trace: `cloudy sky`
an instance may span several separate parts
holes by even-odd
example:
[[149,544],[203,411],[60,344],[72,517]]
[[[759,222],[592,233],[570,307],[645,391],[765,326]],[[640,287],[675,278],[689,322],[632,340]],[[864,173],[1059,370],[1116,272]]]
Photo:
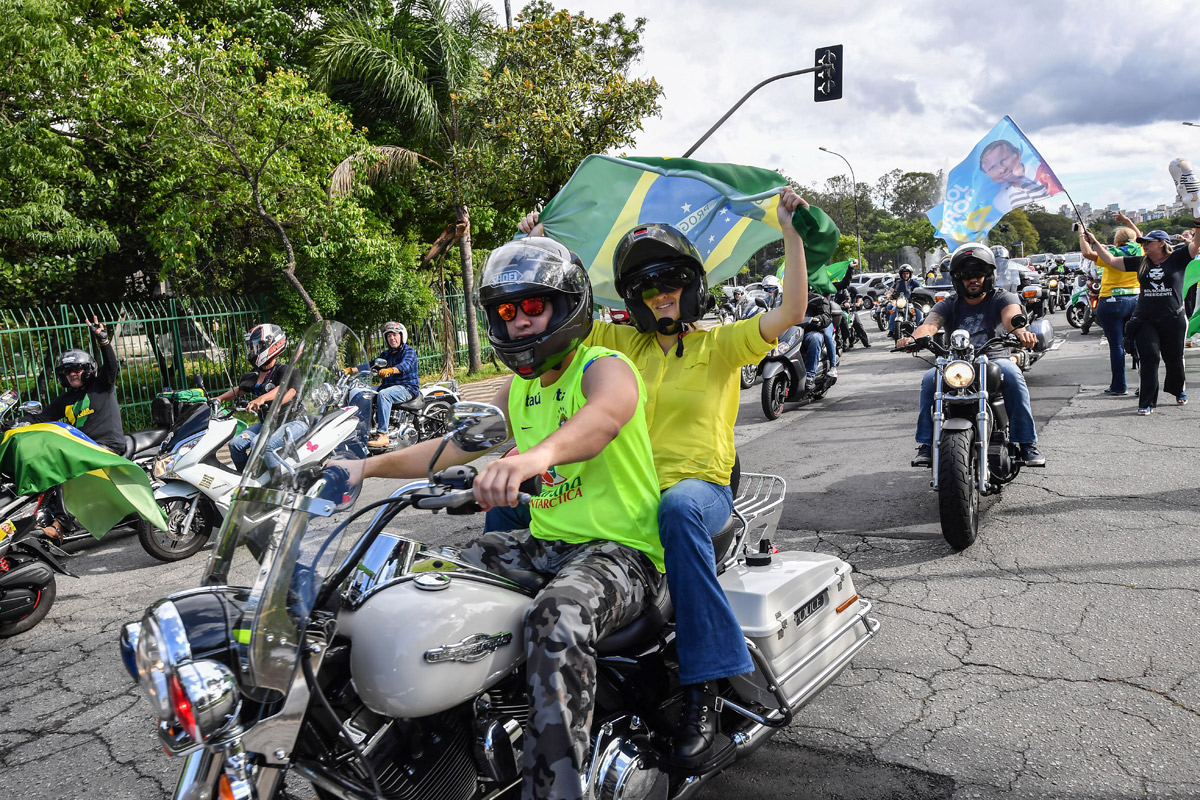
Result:
[[[774,74],[812,66],[816,47],[844,44],[845,84],[843,100],[814,104],[811,75],[780,80],[761,89],[694,154],[695,158],[779,168],[802,184],[818,183],[846,171],[842,160],[817,150],[822,145],[849,158],[859,182],[872,183],[892,168],[915,171],[950,170],[1007,113],[1019,124],[1077,202],[1100,206],[1116,202],[1128,211],[1172,201],[1175,191],[1166,166],[1181,155],[1200,163],[1200,128],[1182,126],[1184,119],[1200,123],[1200,6],[1181,0],[1163,0],[1142,4],[1070,0],[909,0],[887,3],[858,0],[573,0],[557,0],[557,4],[602,20],[615,12],[647,18],[640,77],[654,76],[663,86],[662,117],[648,120],[631,155],[680,155],[750,87]],[[1060,194],[1047,203],[1052,211],[1067,200]],[[490,0],[503,21],[503,0]],[[524,2],[512,0],[514,15]]]

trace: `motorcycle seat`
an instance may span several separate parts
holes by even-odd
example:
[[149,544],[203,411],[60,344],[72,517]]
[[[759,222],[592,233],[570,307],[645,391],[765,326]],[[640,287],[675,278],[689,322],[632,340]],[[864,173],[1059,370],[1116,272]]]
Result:
[[407,411],[417,412],[425,408],[426,402],[424,395],[418,393],[415,397],[409,400],[396,404],[396,406]]
[[650,643],[673,616],[673,607],[665,576],[659,580],[659,588],[644,614],[630,624],[600,640],[595,647],[597,656],[607,656],[614,655],[638,648]]
[[124,436],[125,446],[124,457],[129,458],[140,452],[158,447],[170,431],[165,428],[152,428],[135,431]]

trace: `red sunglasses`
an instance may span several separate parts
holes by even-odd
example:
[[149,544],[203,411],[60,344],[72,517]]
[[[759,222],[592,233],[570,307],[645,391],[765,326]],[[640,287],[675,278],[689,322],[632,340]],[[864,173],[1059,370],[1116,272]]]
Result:
[[539,316],[544,312],[548,299],[544,297],[528,297],[515,302],[507,302],[497,305],[497,314],[504,321],[512,321],[516,316],[518,307],[529,317]]

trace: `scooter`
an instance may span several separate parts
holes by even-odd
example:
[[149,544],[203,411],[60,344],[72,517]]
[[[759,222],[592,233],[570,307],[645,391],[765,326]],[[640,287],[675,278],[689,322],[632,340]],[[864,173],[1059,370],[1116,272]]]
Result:
[[[938,495],[940,525],[943,536],[953,549],[962,550],[974,543],[978,534],[980,496],[999,495],[1004,486],[1016,478],[1022,466],[1019,447],[1009,439],[1009,420],[1001,390],[1002,372],[983,352],[997,343],[1014,348],[1022,348],[1020,341],[1012,332],[990,339],[978,348],[973,346],[968,331],[959,328],[950,335],[948,347],[944,347],[927,337],[921,337],[897,351],[916,352],[927,347],[937,355],[935,400],[933,409],[932,486]],[[1011,321],[1014,328],[1026,326],[1026,316],[1018,314]],[[1035,350],[1043,350],[1053,338],[1051,333],[1049,340],[1040,335]]]
[[1066,315],[1068,323],[1073,327],[1081,329],[1081,335],[1087,335],[1094,321],[1099,298],[1100,281],[1093,277],[1079,273]]
[[[139,539],[148,553],[161,561],[170,562],[186,559],[201,549],[227,516],[239,483],[261,487],[271,479],[266,472],[246,477],[218,459],[216,454],[248,426],[234,414],[245,407],[224,411],[214,399],[183,414],[168,433],[152,466],[152,476],[156,483],[154,496],[167,521],[166,532],[140,520],[137,526]],[[343,443],[354,438],[358,420],[355,408],[341,406],[353,376],[342,373],[336,384],[322,383],[309,400],[314,413],[303,417],[308,427],[302,441],[289,440],[280,454],[285,472],[326,462]],[[266,413],[266,418],[286,416],[277,399]],[[259,448],[268,441],[260,431]],[[290,382],[278,391],[280,398],[290,386]]]
[[782,413],[785,403],[800,404],[822,399],[838,378],[829,374],[831,361],[822,335],[820,343],[821,353],[816,374],[812,381],[808,380],[804,362],[805,332],[801,326],[791,326],[780,336],[778,346],[765,357],[759,367],[763,377],[762,394],[762,405],[765,417],[770,420],[777,419]]
[[[200,587],[161,599],[122,631],[120,645],[126,666],[150,702],[165,752],[185,757],[172,797],[176,800],[222,797],[270,799],[282,797],[288,773],[311,783],[321,798],[435,797],[444,800],[499,798],[518,788],[530,701],[526,694],[520,631],[535,590],[471,565],[452,547],[431,547],[403,536],[387,524],[401,512],[475,512],[471,466],[436,471],[371,504],[352,497],[318,470],[278,473],[268,486],[243,486]],[[868,602],[857,594],[850,564],[830,555],[776,551],[769,542],[781,514],[786,484],[776,476],[742,474],[730,522],[715,540],[719,579],[744,632],[755,671],[723,683],[714,707],[722,730],[713,752],[700,765],[678,767],[670,752],[681,705],[670,600],[664,585],[643,617],[597,643],[597,690],[587,767],[580,777],[585,798],[676,799],[691,796],[708,779],[756,750],[831,683],[880,629]],[[447,440],[470,452],[483,452],[508,438],[501,410],[482,404],[459,404]],[[350,524],[373,512],[364,528]]]
[[[456,380],[426,384],[421,387],[417,396],[407,401],[394,404],[390,411],[387,431],[388,441],[387,446],[370,448],[371,454],[379,454],[391,451],[443,435],[447,429],[447,424],[453,405],[459,401],[459,387]],[[360,389],[370,396],[372,403],[372,414],[377,400],[378,388],[367,386]],[[389,364],[383,359],[377,359],[371,366],[371,374],[377,376],[380,369],[386,368]]]

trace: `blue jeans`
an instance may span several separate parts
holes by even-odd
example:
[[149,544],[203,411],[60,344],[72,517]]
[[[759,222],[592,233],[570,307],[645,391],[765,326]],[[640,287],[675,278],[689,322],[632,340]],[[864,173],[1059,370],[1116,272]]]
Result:
[[747,673],[754,669],[740,626],[717,579],[712,539],[727,523],[732,512],[732,494],[729,486],[721,486],[698,479],[685,479],[663,492],[658,514],[660,540],[664,547],[667,579],[675,610],[677,654],[680,666],[680,683],[687,685]]
[[348,403],[355,408],[358,422],[354,438],[365,445],[369,437],[373,391],[362,388],[356,388],[351,392]]
[[[721,486],[697,479],[684,479],[663,493],[658,513],[660,539],[664,547],[667,579],[675,609],[677,653],[680,665],[680,683],[692,684],[753,671],[753,665],[741,631],[726,597],[717,580],[712,538],[724,527],[732,512],[732,493],[729,486]],[[523,529],[529,526],[530,514],[528,506],[491,508],[486,514],[485,532]]]
[[837,355],[836,344],[834,334],[834,327],[831,323],[823,332],[823,337],[830,362],[831,367],[836,367],[837,363]]
[[[281,460],[274,452],[285,444],[287,431],[291,431],[293,437],[298,443],[307,431],[307,423],[303,420],[295,420],[277,429],[267,441],[267,450],[262,460],[267,468],[276,468],[281,464]],[[258,437],[263,423],[259,422],[249,427],[231,441],[228,446],[232,460],[238,472],[243,471],[249,459],[251,450]]]
[[1106,337],[1109,349],[1111,374],[1110,391],[1119,392],[1127,391],[1125,368],[1124,331],[1125,325],[1137,305],[1137,297],[1132,295],[1114,296],[1099,299],[1096,311],[1096,318]]
[[[991,360],[998,365],[1003,375],[1002,392],[1010,423],[1010,441],[1014,443],[1033,443],[1037,440],[1034,422],[1031,411],[1029,392],[1021,370],[1016,364],[1006,358]],[[918,419],[915,438],[918,444],[933,444],[933,422],[932,417],[936,387],[936,368],[932,368],[925,373],[922,381]]]
[[376,399],[376,431],[386,432],[388,428],[389,417],[391,409],[394,404],[405,402],[414,398],[415,394],[405,386],[396,385],[379,390]]
[[820,364],[822,353],[822,347],[825,337],[822,331],[806,331],[803,336],[802,355],[808,379],[812,380],[815,376]]

